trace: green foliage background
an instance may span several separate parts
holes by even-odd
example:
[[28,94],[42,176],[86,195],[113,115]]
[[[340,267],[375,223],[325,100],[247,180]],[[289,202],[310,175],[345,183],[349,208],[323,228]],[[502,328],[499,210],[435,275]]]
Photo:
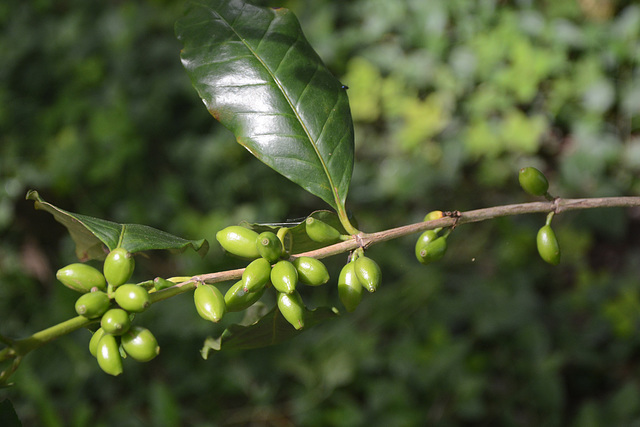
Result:
[[[215,426],[222,425],[381,426],[448,425],[589,426],[632,425],[640,422],[640,339],[636,333],[640,319],[640,212],[632,210],[597,210],[559,215],[553,222],[564,253],[559,267],[544,265],[535,251],[535,234],[545,217],[534,215],[459,227],[451,236],[448,256],[439,264],[423,267],[413,259],[413,237],[386,243],[368,251],[381,265],[385,283],[375,295],[368,295],[355,313],[312,329],[291,342],[263,350],[221,353],[204,362],[197,353],[205,337],[220,331],[198,317],[187,294],[159,304],[136,319],[154,331],[162,346],[161,356],[146,365],[125,360],[125,375],[114,379],[102,373],[88,351],[89,332],[79,331],[29,355],[14,378],[16,386],[0,393],[12,401],[24,425],[61,426]],[[356,163],[348,203],[363,230],[373,231],[418,221],[431,209],[462,210],[532,200],[517,187],[517,169],[530,164],[548,173],[552,193],[566,197],[640,195],[640,6],[629,0],[546,1],[292,0],[254,3],[291,7],[298,15],[309,40],[348,89],[356,128]],[[257,161],[208,115],[180,65],[173,24],[185,5],[171,0],[112,2],[9,0],[0,5],[2,67],[0,77],[0,333],[19,338],[72,316],[75,293],[55,283],[55,270],[74,261],[72,243],[61,226],[23,199],[28,188],[37,188],[46,200],[71,211],[122,222],[142,223],[193,239],[208,238],[213,244],[209,256],[153,254],[138,260],[137,278],[209,272],[243,265],[222,255],[214,240],[216,230],[239,221],[270,222],[303,216],[327,206]],[[302,295],[310,307],[338,303],[335,287],[327,286]],[[327,260],[334,280],[345,258]]]

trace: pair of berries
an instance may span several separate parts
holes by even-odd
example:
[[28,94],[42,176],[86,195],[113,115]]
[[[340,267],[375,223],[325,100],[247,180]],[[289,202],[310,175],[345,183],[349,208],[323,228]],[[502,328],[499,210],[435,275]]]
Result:
[[[539,229],[536,240],[538,252],[542,259],[548,263],[556,266],[560,261],[560,249],[558,241],[554,232],[550,224],[554,213],[550,213],[544,226]],[[535,196],[543,196],[549,200],[553,200],[553,197],[549,195],[548,190],[549,186],[548,181],[542,172],[535,168],[531,167],[526,167],[519,170],[519,182],[524,191]]]

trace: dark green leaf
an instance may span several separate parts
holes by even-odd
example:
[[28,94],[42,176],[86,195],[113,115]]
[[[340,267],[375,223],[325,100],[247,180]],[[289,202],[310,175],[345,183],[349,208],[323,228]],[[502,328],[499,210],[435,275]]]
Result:
[[72,213],[61,209],[43,200],[36,191],[30,190],[25,198],[35,201],[35,208],[44,210],[52,214],[56,220],[67,228],[76,245],[76,254],[80,260],[85,261],[91,259],[103,259],[109,251],[118,247],[122,247],[133,253],[146,250],[165,249],[182,251],[190,247],[202,255],[208,251],[209,245],[206,240],[187,240],[148,226],[136,224],[122,224],[83,215]]
[[7,427],[18,427],[23,426],[15,410],[11,401],[7,399],[0,402],[0,425]]
[[[254,349],[274,345],[290,339],[305,331],[311,327],[323,321],[334,318],[339,315],[335,308],[321,307],[311,310],[306,310],[305,319],[305,327],[301,330],[297,330],[286,321],[278,309],[275,307],[267,313],[262,315],[250,325],[232,325],[224,331],[219,338],[207,338],[201,351],[203,358],[207,359],[211,351],[216,351],[238,349]],[[253,317],[257,314],[261,314],[261,308],[249,316]]]
[[307,41],[294,14],[287,9],[259,8],[237,0],[211,0],[191,3],[187,15],[176,23],[176,35],[184,43],[181,58],[193,84],[211,114],[234,133],[238,142],[266,164],[313,194],[323,199],[337,210],[343,211],[353,167],[353,126],[346,92],[339,81],[332,75]]

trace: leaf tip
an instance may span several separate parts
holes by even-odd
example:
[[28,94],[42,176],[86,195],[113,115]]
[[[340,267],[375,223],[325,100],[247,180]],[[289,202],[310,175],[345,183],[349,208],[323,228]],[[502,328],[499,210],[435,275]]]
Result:
[[192,245],[193,248],[200,256],[202,259],[207,254],[210,248],[209,242],[205,239],[201,239],[193,242]]
[[41,199],[37,190],[30,189],[27,193],[25,199],[28,200],[41,201]]

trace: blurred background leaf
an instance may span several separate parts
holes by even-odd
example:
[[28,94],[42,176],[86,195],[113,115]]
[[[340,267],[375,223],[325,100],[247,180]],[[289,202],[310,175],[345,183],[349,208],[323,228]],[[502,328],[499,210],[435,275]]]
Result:
[[[504,219],[457,228],[450,238],[449,252],[441,263],[424,267],[413,258],[413,237],[372,247],[367,254],[381,265],[384,283],[375,294],[366,296],[358,310],[269,349],[222,352],[204,362],[199,353],[204,337],[219,335],[225,327],[200,320],[189,294],[173,298],[136,317],[136,323],[150,328],[161,343],[161,356],[144,365],[125,359],[125,374],[113,379],[102,373],[88,351],[89,332],[79,331],[29,354],[14,377],[16,387],[0,391],[0,398],[9,397],[24,425],[119,426],[162,425],[225,425],[378,426],[401,425],[632,425],[640,420],[638,378],[638,283],[640,259],[640,211],[615,209],[563,214],[553,221],[563,252],[563,263],[552,269],[537,257],[534,234],[544,222],[543,214]],[[640,195],[640,7],[630,0],[588,0],[555,2],[326,0],[258,1],[254,4],[290,7],[298,16],[305,34],[332,72],[347,86],[355,124],[356,161],[347,205],[365,232],[421,220],[432,209],[466,209],[532,200],[518,188],[517,170],[524,165],[536,166],[548,175],[552,194],[568,197]],[[217,230],[238,222],[267,223],[303,217],[325,205],[251,157],[205,110],[182,67],[172,25],[183,12],[183,1],[155,0],[131,2],[29,1],[7,0],[0,5],[2,65],[0,75],[0,334],[19,338],[72,316],[75,293],[56,283],[53,271],[75,260],[73,244],[62,227],[23,198],[28,188],[38,188],[43,197],[71,211],[121,222],[146,224],[190,239],[213,238]],[[194,274],[244,266],[213,245],[208,256],[155,254],[137,263],[136,280]],[[335,285],[304,290],[302,296],[309,308],[339,305]],[[327,259],[333,285],[347,256]]]

